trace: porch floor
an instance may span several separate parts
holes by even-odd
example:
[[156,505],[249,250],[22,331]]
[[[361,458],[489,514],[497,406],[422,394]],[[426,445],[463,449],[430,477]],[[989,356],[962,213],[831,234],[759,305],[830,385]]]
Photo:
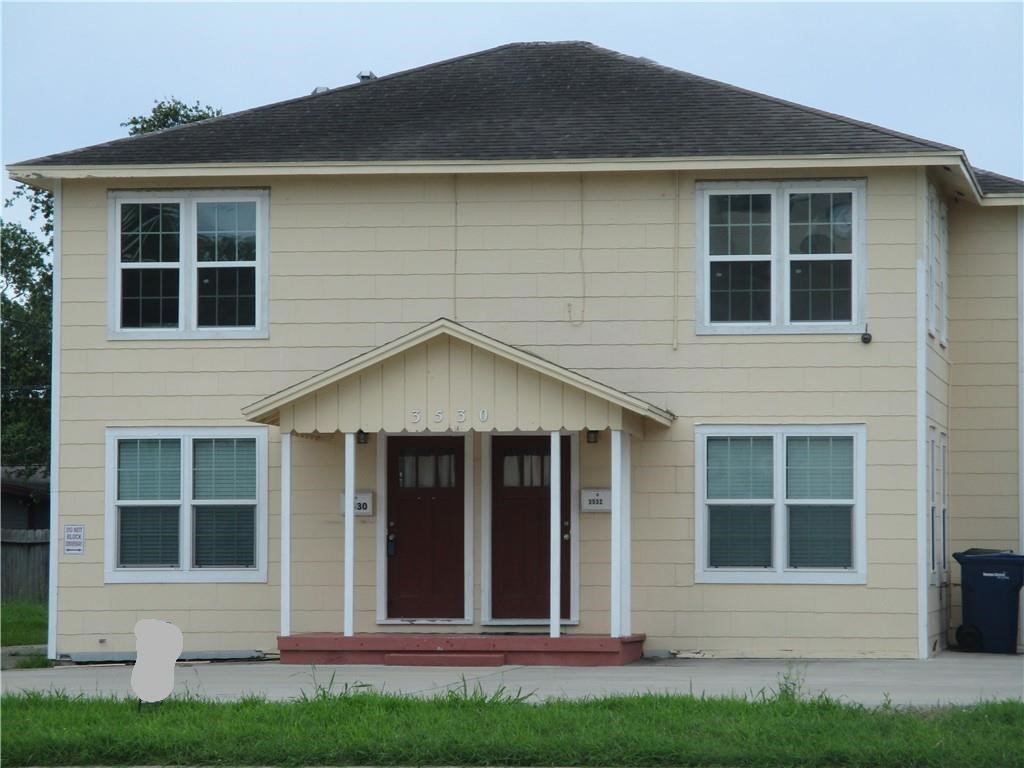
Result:
[[370,633],[346,637],[339,633],[305,633],[277,637],[282,664],[358,664],[420,666],[491,666],[514,665],[589,666],[622,666],[642,657],[645,635],[639,634],[618,638],[601,635],[564,635],[558,638],[524,633],[484,634]]

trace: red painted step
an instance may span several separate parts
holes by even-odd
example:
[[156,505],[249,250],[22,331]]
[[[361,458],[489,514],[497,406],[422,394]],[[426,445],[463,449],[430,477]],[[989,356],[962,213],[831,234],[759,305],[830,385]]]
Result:
[[443,652],[439,653],[390,653],[385,655],[385,664],[396,666],[443,666],[493,667],[505,665],[506,661],[504,654],[496,653],[462,653]]

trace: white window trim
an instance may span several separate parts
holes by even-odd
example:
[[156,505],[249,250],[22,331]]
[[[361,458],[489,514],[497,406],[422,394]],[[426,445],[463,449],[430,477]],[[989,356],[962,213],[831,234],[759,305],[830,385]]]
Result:
[[[807,425],[790,424],[786,425],[696,425],[695,431],[694,555],[695,583],[843,584],[865,584],[867,572],[866,545],[866,426],[861,424]],[[854,441],[853,569],[792,569],[785,567],[786,559],[785,499],[782,492],[785,485],[784,438],[791,436],[824,436],[853,437]],[[772,523],[772,554],[773,568],[712,568],[707,565],[708,550],[705,489],[706,481],[706,438],[720,436],[774,436],[774,482],[775,498]]]
[[[108,195],[107,339],[112,340],[210,339],[253,339],[268,338],[269,291],[269,192],[261,189],[240,189],[236,190],[210,189],[211,190],[112,191]],[[197,304],[196,287],[197,262],[196,255],[196,203],[201,202],[255,202],[257,235],[255,267],[257,293],[255,311],[256,324],[252,327],[198,327],[196,319]],[[176,203],[180,205],[179,303],[179,324],[177,328],[120,328],[122,262],[120,258],[120,205],[132,203]],[[238,262],[224,262],[230,267]]]
[[938,340],[941,346],[948,346],[948,296],[949,292],[948,245],[948,205],[940,199],[937,188],[929,183],[927,194],[927,202],[925,224],[925,246],[927,250],[928,281],[927,286],[927,324],[929,336]]
[[[268,446],[267,427],[107,427],[105,437],[106,473],[104,527],[104,583],[191,583],[266,582],[268,555]],[[191,451],[188,447],[191,440],[204,438],[244,438],[256,440],[257,481],[256,506],[256,568],[191,568],[192,545],[191,541],[192,515],[190,492],[192,463]],[[121,568],[117,566],[117,442],[123,439],[177,439],[182,441],[182,494],[179,531],[180,567]]]
[[[695,292],[695,332],[699,335],[759,334],[836,334],[863,333],[867,317],[866,182],[862,179],[832,179],[822,180],[701,182],[696,185]],[[789,265],[788,243],[789,233],[786,195],[802,191],[824,193],[829,192],[852,193],[853,246],[851,280],[851,321],[842,323],[790,322]],[[710,264],[712,259],[707,252],[707,225],[708,197],[712,194],[772,194],[772,253],[771,257],[772,303],[772,323],[711,323],[710,318],[710,302],[707,295],[710,284]],[[759,257],[736,256],[734,260],[765,260]],[[815,260],[816,256],[800,256],[800,260]],[[844,258],[828,256],[829,260]]]

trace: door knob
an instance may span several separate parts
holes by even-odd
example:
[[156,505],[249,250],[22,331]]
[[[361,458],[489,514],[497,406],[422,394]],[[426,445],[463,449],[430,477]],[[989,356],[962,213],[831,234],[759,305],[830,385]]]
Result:
[[567,541],[571,540],[569,539],[571,538],[569,533],[565,533],[564,535],[563,533],[563,540]]

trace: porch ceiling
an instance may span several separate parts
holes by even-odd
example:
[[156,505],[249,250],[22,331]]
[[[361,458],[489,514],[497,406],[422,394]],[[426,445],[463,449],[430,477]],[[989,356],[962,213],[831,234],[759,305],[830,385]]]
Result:
[[250,421],[279,425],[282,431],[299,433],[370,432],[478,431],[620,429],[641,435],[647,418],[666,427],[676,418],[671,412],[546,360],[489,337],[443,317],[408,334],[243,408],[242,413]]

